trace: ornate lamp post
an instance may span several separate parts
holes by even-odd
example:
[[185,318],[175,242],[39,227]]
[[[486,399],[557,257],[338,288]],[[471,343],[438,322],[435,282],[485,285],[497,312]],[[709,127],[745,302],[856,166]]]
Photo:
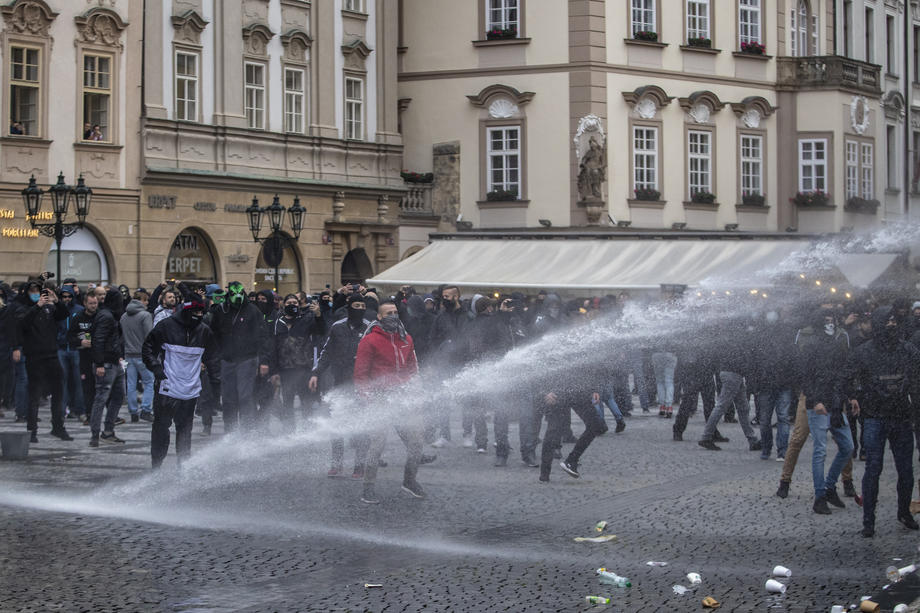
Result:
[[[61,251],[63,239],[84,227],[89,210],[92,194],[92,190],[86,186],[82,174],[78,177],[77,187],[68,186],[65,182],[63,173],[59,173],[57,183],[48,189],[52,202],[53,222],[41,223],[37,221],[40,213],[44,191],[37,186],[34,175],[30,178],[28,186],[21,192],[27,215],[31,228],[38,230],[42,235],[54,238],[56,245],[56,276],[60,280],[61,273]],[[77,217],[77,222],[65,223],[71,197],[74,201]]]
[[[272,266],[274,270],[274,288],[276,292],[279,285],[279,266],[282,259],[284,246],[290,238],[282,232],[282,228],[285,212],[289,214],[289,221],[294,240],[299,239],[303,225],[303,219],[306,209],[301,206],[299,197],[295,197],[292,205],[288,208],[282,206],[276,193],[270,206],[260,208],[257,197],[253,197],[252,203],[246,210],[250,228],[254,241],[259,243],[263,246],[266,263]],[[267,214],[271,233],[265,237],[260,237],[263,214]]]

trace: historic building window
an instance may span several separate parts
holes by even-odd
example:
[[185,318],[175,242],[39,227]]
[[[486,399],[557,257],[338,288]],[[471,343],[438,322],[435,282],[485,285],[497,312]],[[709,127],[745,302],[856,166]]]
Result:
[[827,191],[827,139],[799,139],[799,192]]
[[799,56],[817,55],[819,47],[819,22],[817,13],[812,11],[809,2],[805,0],[797,0],[797,4],[790,12],[790,56]]
[[652,32],[657,33],[656,4],[657,0],[630,0],[631,4],[631,31],[633,38],[640,32]]
[[849,199],[859,196],[859,142],[849,140],[845,142],[845,153],[846,167],[845,184],[846,198]]
[[897,60],[898,54],[898,44],[899,38],[896,31],[895,18],[893,15],[887,14],[886,19],[886,72],[892,75],[897,74],[898,70]]
[[763,135],[741,134],[740,139],[740,152],[741,186],[742,196],[763,196],[763,168],[764,164],[763,145]]
[[865,35],[864,45],[865,47],[865,62],[874,63],[875,54],[874,45],[874,10],[866,6],[864,15]]
[[710,4],[709,0],[686,0],[686,37],[688,45],[691,40],[702,40],[711,39],[710,14]]
[[688,187],[689,195],[692,201],[694,195],[701,193],[712,193],[712,133],[708,131],[691,130],[687,132],[688,155]]
[[860,193],[862,198],[869,200],[874,199],[874,152],[872,143],[864,142],[860,144]]
[[265,65],[260,63],[246,62],[244,66],[244,104],[247,128],[265,129]]
[[84,131],[82,136],[83,140],[102,141],[112,141],[110,119],[112,92],[112,68],[113,56],[85,53],[83,57],[83,113]]
[[633,186],[634,190],[633,196],[639,199],[646,199],[639,197],[654,191],[659,191],[659,151],[658,128],[654,126],[634,125],[632,131]]
[[486,26],[487,32],[498,30],[505,32],[509,32],[513,30],[516,36],[520,29],[520,21],[519,0],[485,0],[487,4]]
[[303,133],[304,127],[305,85],[304,70],[300,69],[285,68],[284,98],[285,132]]
[[521,133],[520,126],[501,126],[487,128],[487,164],[487,193],[492,194],[503,194],[516,199],[521,199]]
[[762,23],[761,0],[738,0],[738,20],[739,44],[750,43],[755,43],[762,44]]
[[897,135],[895,126],[891,125],[886,125],[887,173],[887,186],[889,190],[897,190],[899,185],[898,176],[898,164],[897,159],[898,155],[897,140]]
[[176,51],[175,56],[175,111],[177,120],[198,121],[199,81],[199,54],[185,51]]
[[347,11],[358,12],[364,12],[364,0],[344,0],[343,5],[343,9]]
[[345,76],[345,133],[346,139],[355,140],[363,140],[364,136],[364,80],[359,78]]
[[42,86],[41,54],[42,50],[38,48],[21,46],[10,46],[10,118],[9,133],[15,135],[39,136],[41,130],[40,119],[40,105]]

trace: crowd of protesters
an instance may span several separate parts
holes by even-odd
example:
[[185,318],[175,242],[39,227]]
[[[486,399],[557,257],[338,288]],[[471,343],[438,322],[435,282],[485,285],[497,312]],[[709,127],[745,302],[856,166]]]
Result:
[[[88,427],[90,447],[123,444],[116,431],[125,399],[131,422],[150,421],[152,466],[160,467],[168,451],[172,426],[180,462],[190,455],[194,417],[200,416],[203,434],[210,436],[215,415],[222,415],[224,431],[264,431],[272,415],[292,431],[300,420],[326,415],[323,396],[332,391],[353,394],[357,404],[373,404],[375,395],[398,389],[421,373],[445,378],[473,363],[489,362],[556,332],[619,318],[630,300],[629,294],[562,300],[556,293],[463,296],[458,286],[444,285],[427,295],[405,286],[390,297],[356,283],[310,295],[302,291],[281,297],[269,290],[248,293],[241,282],[195,286],[163,283],[152,290],[89,284],[84,290],[71,278],[56,286],[46,274],[13,286],[0,283],[0,411],[11,408],[37,443],[40,401],[50,397],[51,436],[72,442],[73,423]],[[868,295],[837,301],[834,296],[745,305],[732,311],[700,313],[696,329],[639,336],[622,343],[606,343],[595,359],[546,368],[537,380],[506,381],[502,394],[473,393],[461,402],[462,446],[484,455],[489,451],[488,415],[492,415],[495,467],[505,467],[512,449],[508,423],[518,421],[520,460],[539,471],[539,482],[548,482],[554,462],[571,477],[579,478],[579,461],[595,437],[607,433],[605,410],[614,417],[616,433],[622,433],[634,408],[672,421],[673,441],[681,442],[689,420],[701,404],[706,423],[698,445],[713,452],[729,441],[718,426],[738,422],[750,451],[784,463],[777,496],[786,499],[799,453],[811,433],[815,514],[826,515],[845,504],[835,489],[841,479],[844,493],[863,507],[865,537],[874,536],[878,485],[886,443],[890,446],[897,472],[897,519],[909,529],[919,529],[910,512],[915,436],[920,449],[920,304],[900,295]],[[423,449],[450,446],[453,405],[436,399],[422,417],[392,424],[408,450],[402,489],[414,498],[426,496],[417,479],[419,466],[437,458]],[[363,480],[362,501],[376,504],[376,476],[388,430],[378,426],[355,432],[346,443],[355,452],[351,478]],[[329,477],[344,477],[346,439],[333,439]],[[853,482],[853,460],[866,462],[860,496]],[[572,412],[585,424],[580,437],[572,434]],[[837,451],[826,469],[828,433]],[[563,459],[562,444],[574,444]]]

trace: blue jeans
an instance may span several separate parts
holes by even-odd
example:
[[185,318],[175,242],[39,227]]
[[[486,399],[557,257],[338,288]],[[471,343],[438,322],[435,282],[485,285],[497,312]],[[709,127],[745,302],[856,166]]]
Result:
[[26,367],[26,357],[20,352],[21,357],[19,362],[15,364],[14,399],[15,414],[17,418],[26,419],[29,411],[28,377]]
[[790,428],[790,415],[792,400],[792,389],[774,389],[759,392],[756,397],[755,404],[759,411],[758,417],[760,424],[760,430],[762,446],[762,458],[768,458],[772,449],[773,441],[773,434],[771,424],[773,413],[777,416],[778,424],[776,436],[776,443],[777,457],[784,458],[788,443]]
[[125,378],[120,363],[104,364],[104,377],[98,377],[93,373],[95,380],[95,394],[90,418],[91,433],[94,437],[98,436],[101,430],[110,433],[114,432],[115,424],[125,393]]
[[674,375],[677,364],[677,358],[675,354],[664,352],[657,352],[652,354],[651,358],[656,380],[658,405],[671,406],[674,404]]
[[[835,428],[831,427],[829,414],[821,415],[812,410],[808,410],[807,415],[810,432],[813,439],[813,452],[812,463],[813,481],[816,499],[823,497],[828,489],[834,488],[842,470],[850,459],[853,451],[853,442],[846,415],[842,415],[843,425]],[[838,448],[826,476],[824,470],[827,449],[827,436],[829,430]]]
[[643,358],[641,350],[632,350],[627,355],[634,380],[634,383],[637,388],[641,410],[646,410],[650,407],[650,402],[646,388],[646,382],[644,374]]
[[862,485],[864,526],[874,527],[876,506],[878,497],[878,484],[883,465],[885,442],[889,443],[894,460],[897,474],[898,515],[908,515],[913,483],[913,467],[912,463],[913,443],[913,434],[911,424],[906,421],[897,421],[874,418],[864,418],[863,439],[866,462]]
[[63,388],[62,405],[65,409],[69,407],[73,413],[80,415],[86,412],[82,388],[82,383],[80,369],[80,362],[78,350],[63,349],[58,349],[58,358],[61,365],[63,376]]
[[143,391],[140,409],[141,412],[151,413],[154,394],[154,376],[152,372],[145,367],[141,357],[130,357],[126,358],[127,364],[126,372],[127,392],[127,403],[130,415],[134,415],[138,414],[137,395],[136,390],[138,377],[139,375],[143,385]]
[[623,415],[615,399],[614,390],[614,386],[612,383],[603,386],[600,396],[602,402],[595,406],[601,419],[604,420],[604,411],[603,404],[605,402],[617,422],[623,421]]
[[744,379],[740,374],[728,371],[720,371],[719,376],[722,382],[722,387],[718,395],[714,409],[707,420],[701,440],[712,441],[719,423],[730,405],[734,406],[742,430],[749,443],[753,443],[758,440],[750,423],[749,414],[750,407]]

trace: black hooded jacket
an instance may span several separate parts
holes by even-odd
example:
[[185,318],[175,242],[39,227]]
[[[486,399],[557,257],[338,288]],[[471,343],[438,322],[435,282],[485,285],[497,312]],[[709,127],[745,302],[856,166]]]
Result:
[[92,334],[92,360],[95,366],[99,367],[105,364],[117,364],[122,355],[123,351],[119,319],[123,301],[123,297],[117,289],[109,289],[106,293],[103,303],[99,308],[95,318],[94,328]]
[[849,349],[849,339],[847,333],[838,326],[833,335],[829,335],[819,326],[823,326],[823,315],[819,313],[814,320],[813,325],[799,330],[796,340],[798,351],[798,371],[800,375],[799,386],[806,398],[806,408],[811,411],[817,403],[822,403],[829,412],[841,411],[846,398],[843,392],[841,376],[845,367]]
[[314,357],[315,339],[321,338],[325,330],[325,323],[321,316],[317,318],[310,310],[306,310],[301,314],[290,321],[285,317],[280,317],[273,322],[268,338],[268,345],[265,352],[269,360],[270,372],[274,374],[282,370],[297,369],[311,370],[314,363]]
[[[40,306],[31,303],[18,311],[18,338],[24,354],[28,360],[34,360],[57,357],[57,330],[58,322],[65,319],[70,315],[67,309],[60,301],[56,303]],[[24,295],[25,300],[29,300],[27,290]]]
[[179,364],[178,369],[183,365],[181,352],[175,349],[182,347],[204,349],[200,359],[213,387],[220,386],[220,357],[212,330],[205,324],[191,325],[181,311],[160,321],[146,337],[141,351],[144,364],[154,375],[158,382],[166,378],[167,362],[175,358]]
[[220,308],[213,311],[212,328],[220,347],[221,359],[230,362],[240,362],[257,357],[261,357],[260,364],[268,364],[267,358],[263,354],[267,336],[267,330],[261,310],[255,305],[246,300],[240,307],[225,303]]
[[853,397],[858,393],[861,413],[864,417],[918,422],[918,404],[910,399],[920,398],[920,350],[912,344],[900,339],[900,331],[895,339],[886,339],[879,331],[884,329],[891,312],[891,307],[882,307],[875,310],[872,315],[874,338],[853,350],[847,361],[841,380],[846,395]]
[[320,376],[328,370],[331,372],[335,386],[351,383],[353,379],[355,359],[357,354],[358,345],[366,332],[368,327],[371,322],[364,320],[358,324],[353,324],[346,318],[336,322],[330,327],[329,332],[321,351],[316,365],[313,370],[313,375]]

